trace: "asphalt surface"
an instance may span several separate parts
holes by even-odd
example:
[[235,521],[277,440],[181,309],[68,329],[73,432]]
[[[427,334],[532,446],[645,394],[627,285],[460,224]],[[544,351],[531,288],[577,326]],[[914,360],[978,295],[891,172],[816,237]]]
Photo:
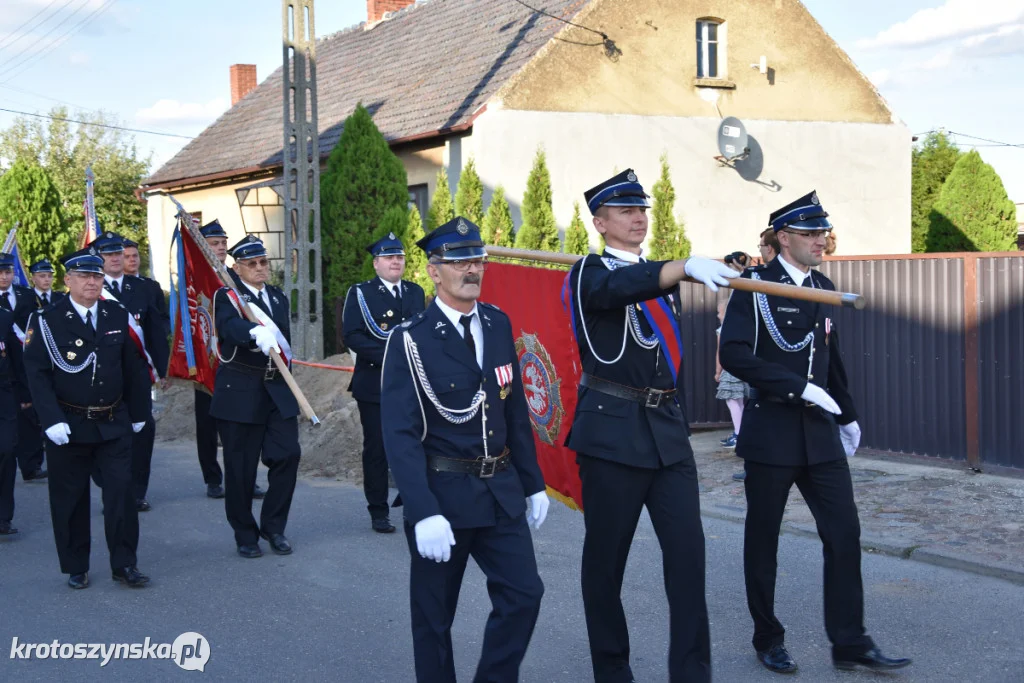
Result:
[[[141,516],[140,568],[154,579],[146,589],[132,590],[110,581],[98,497],[94,488],[91,588],[71,591],[59,571],[50,527],[46,485],[17,483],[16,537],[0,540],[0,681],[231,680],[401,682],[414,680],[407,598],[408,551],[403,534],[381,535],[371,532],[361,490],[345,483],[307,478],[299,483],[287,533],[296,550],[290,557],[267,554],[253,561],[237,557],[221,501],[207,499],[193,450],[161,444],[155,457],[150,498],[154,510]],[[834,672],[821,615],[821,549],[814,539],[784,534],[781,540],[778,613],[788,629],[787,645],[801,667],[791,681],[1024,682],[1024,586],[893,557],[864,554],[867,628],[887,655],[914,657],[915,665],[895,675]],[[529,683],[592,681],[578,576],[583,530],[582,516],[555,503],[543,528],[534,537],[546,596],[520,679]],[[734,522],[706,518],[707,582],[716,682],[779,681],[754,660],[742,580],[742,526]],[[623,592],[631,630],[632,664],[638,681],[665,681],[668,631],[660,556],[651,525],[645,515],[634,543]],[[111,660],[103,667],[99,659],[10,659],[12,642],[58,644],[171,643],[183,632],[202,633],[212,650],[204,672],[187,671],[164,659]],[[489,605],[482,574],[470,563],[453,634],[460,680],[472,680]]]

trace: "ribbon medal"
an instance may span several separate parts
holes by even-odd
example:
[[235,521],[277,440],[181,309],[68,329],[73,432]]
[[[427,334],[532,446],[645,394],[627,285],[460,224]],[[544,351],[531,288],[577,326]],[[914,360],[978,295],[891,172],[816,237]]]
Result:
[[495,371],[500,388],[499,395],[500,399],[504,400],[508,397],[513,379],[513,373],[512,364],[510,363],[503,366],[495,368]]
[[825,344],[828,345],[832,328],[832,323],[831,318],[825,317]]

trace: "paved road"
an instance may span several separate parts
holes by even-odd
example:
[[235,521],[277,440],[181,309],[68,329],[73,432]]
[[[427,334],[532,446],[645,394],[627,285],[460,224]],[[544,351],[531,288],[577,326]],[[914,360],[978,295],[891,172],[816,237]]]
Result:
[[[407,549],[401,535],[382,536],[370,532],[361,491],[343,482],[301,480],[288,533],[297,550],[291,557],[237,558],[221,502],[205,498],[198,465],[188,448],[161,445],[155,459],[151,512],[143,515],[140,567],[155,579],[148,589],[134,591],[110,582],[97,496],[93,501],[93,585],[86,591],[68,590],[58,567],[50,529],[45,486],[18,484],[16,524],[23,531],[17,539],[0,541],[0,681],[238,680],[243,676],[275,681],[346,681],[396,683],[413,680],[406,591]],[[868,627],[887,653],[914,656],[916,664],[899,675],[840,674],[832,669],[821,617],[820,545],[811,539],[785,535],[781,541],[780,616],[789,629],[788,645],[802,668],[793,681],[1007,682],[1024,680],[1024,586],[885,556],[864,557]],[[578,580],[583,518],[557,504],[534,541],[547,591],[533,642],[523,668],[522,681],[583,683],[591,678]],[[750,627],[742,589],[741,525],[707,518],[708,592],[716,682],[779,681],[755,662],[749,645]],[[656,539],[646,517],[636,537],[624,590],[632,637],[634,670],[639,681],[666,681],[667,615]],[[112,661],[103,668],[97,660],[9,660],[13,636],[21,642],[62,643],[168,643],[187,630],[203,634],[213,649],[204,673],[185,671],[163,660]],[[488,606],[482,574],[470,565],[454,632],[460,680],[471,681]]]

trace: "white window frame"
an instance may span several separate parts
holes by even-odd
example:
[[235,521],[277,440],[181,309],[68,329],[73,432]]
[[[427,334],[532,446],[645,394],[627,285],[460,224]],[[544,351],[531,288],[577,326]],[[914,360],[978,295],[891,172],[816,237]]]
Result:
[[[727,76],[727,30],[725,21],[711,18],[701,18],[695,23],[700,30],[700,37],[697,44],[697,78],[719,80],[725,80]],[[709,47],[712,43],[708,40],[708,27],[713,24],[717,26],[717,32],[715,42],[717,74],[713,76],[706,73],[701,73],[702,69],[707,72],[710,64],[710,54]]]

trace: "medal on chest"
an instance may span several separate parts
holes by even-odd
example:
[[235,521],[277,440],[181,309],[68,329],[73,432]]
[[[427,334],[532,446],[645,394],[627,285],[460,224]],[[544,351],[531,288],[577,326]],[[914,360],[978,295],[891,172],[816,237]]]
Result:
[[511,386],[513,379],[513,373],[512,364],[511,363],[495,368],[495,371],[500,389],[499,392],[499,398],[505,400],[508,396],[511,390]]

